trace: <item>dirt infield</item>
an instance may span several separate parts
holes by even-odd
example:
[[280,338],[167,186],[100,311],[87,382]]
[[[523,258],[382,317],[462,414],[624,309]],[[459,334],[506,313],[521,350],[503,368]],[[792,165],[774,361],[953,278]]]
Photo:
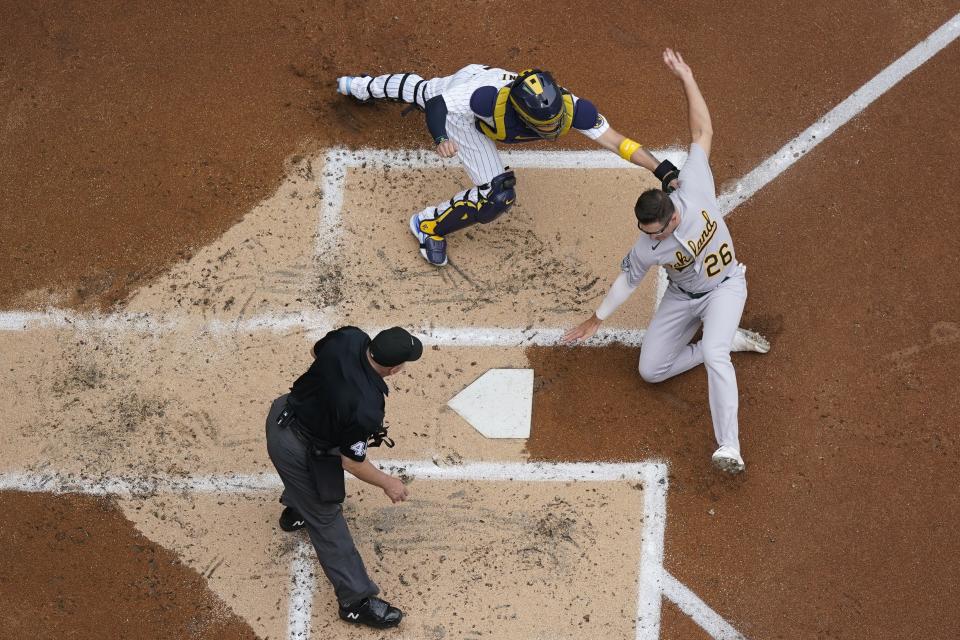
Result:
[[[129,521],[207,579],[211,590],[261,637],[284,635],[288,609],[314,607],[306,619],[315,634],[330,628],[343,635],[329,591],[320,589],[315,604],[290,595],[291,567],[304,553],[296,540],[276,528],[278,486],[218,494],[205,489],[216,478],[244,486],[271,469],[262,451],[263,411],[309,363],[309,346],[322,332],[313,323],[356,321],[366,325],[413,312],[423,316],[451,338],[430,348],[422,362],[391,381],[389,426],[399,445],[388,454],[402,460],[425,460],[441,469],[483,459],[500,463],[527,459],[523,440],[487,441],[446,406],[446,401],[490,368],[530,366],[521,346],[470,344],[471,321],[509,327],[525,319],[513,305],[494,309],[505,293],[483,287],[483,270],[472,265],[447,314],[420,298],[405,281],[418,271],[423,279],[438,276],[409,261],[410,238],[402,234],[383,244],[376,261],[340,262],[344,247],[366,244],[367,230],[355,212],[376,205],[405,182],[402,171],[346,174],[338,246],[303,264],[314,248],[308,220],[318,223],[317,213],[301,211],[304,182],[334,168],[310,162],[293,166],[288,182],[228,233],[133,296],[120,315],[22,314],[18,325],[0,334],[0,383],[6,390],[0,408],[10,419],[0,429],[7,469],[28,471],[14,487],[113,492]],[[459,635],[477,627],[504,637],[535,637],[539,618],[513,608],[528,587],[545,597],[536,612],[552,611],[543,632],[632,636],[640,546],[638,523],[648,518],[633,485],[595,488],[570,484],[496,487],[496,476],[457,484],[414,483],[414,499],[402,508],[381,507],[382,497],[358,490],[347,505],[359,544],[386,593],[405,599],[413,636]],[[573,227],[544,231],[530,224],[506,226],[538,249],[515,257],[516,269],[542,280],[546,271],[570,278],[570,289],[592,301],[597,261],[617,262],[616,255],[588,245],[573,251],[563,239],[576,237]],[[601,199],[610,197],[623,176],[608,170],[582,170],[597,174],[592,182],[565,169],[523,172],[534,194],[558,180],[580,180]],[[564,312],[559,296],[517,280],[526,311],[553,322]],[[656,285],[648,281],[630,304],[625,328],[634,330],[650,317]],[[333,292],[313,273],[329,273],[340,263],[348,281],[372,283],[366,292],[356,289]],[[479,243],[465,247],[463,259],[497,260],[498,252],[512,252],[508,242],[487,250]],[[571,581],[588,576],[589,588],[570,590]],[[180,478],[176,490],[154,486]],[[459,611],[454,620],[443,615],[444,607]],[[415,584],[420,601],[405,592]],[[371,202],[352,203],[358,192]],[[367,504],[379,511],[371,521]]]
[[5,603],[0,619],[0,630],[5,638],[93,638],[148,637],[229,639],[255,638],[246,622],[224,606],[223,601],[211,595],[205,584],[208,577],[186,567],[177,554],[163,548],[134,528],[110,501],[84,496],[56,496],[15,492],[0,492],[0,511],[5,515],[0,523],[0,542],[5,550],[0,561],[0,595]]
[[[682,95],[658,65],[663,46],[679,48],[694,68],[713,114],[715,180],[722,192],[956,13],[956,2],[855,2],[720,6],[698,1],[621,16],[599,2],[551,8],[515,1],[404,12],[389,2],[349,3],[130,8],[122,3],[38,3],[5,7],[0,28],[0,274],[0,310],[76,309],[81,315],[0,335],[3,393],[0,471],[98,478],[270,472],[261,442],[265,405],[301,371],[316,327],[353,321],[369,329],[401,322],[425,330],[515,329],[523,333],[573,325],[592,310],[635,232],[616,209],[644,184],[642,177],[523,170],[519,205],[508,218],[451,242],[460,276],[431,272],[415,253],[403,220],[415,209],[446,196],[460,179],[452,170],[430,170],[409,178],[368,168],[349,173],[336,251],[317,254],[325,192],[323,153],[331,146],[424,147],[422,116],[401,117],[397,106],[359,106],[333,94],[333,78],[345,72],[415,69],[429,77],[475,61],[516,69],[542,64],[579,95],[593,99],[615,127],[656,150],[686,143]],[[702,369],[652,387],[636,376],[636,347],[437,345],[397,383],[387,405],[400,456],[454,466],[465,461],[666,461],[670,466],[664,568],[747,638],[946,638],[960,635],[957,517],[959,308],[953,230],[960,221],[960,193],[953,187],[960,110],[952,94],[960,79],[960,46],[954,41],[735,210],[729,220],[740,258],[748,265],[749,298],[742,324],[763,331],[775,345],[769,356],[736,355],[746,475],[732,480],[711,473],[709,412]],[[111,506],[89,498],[0,493],[0,523],[36,512],[44,526],[0,530],[5,539],[34,536],[0,564],[0,589],[21,604],[0,614],[0,635],[98,637],[97,619],[129,637],[275,637],[287,633],[289,583],[301,542],[276,532],[274,495],[125,496]],[[359,492],[349,504],[354,528],[378,531],[385,509],[393,516],[386,549],[364,536],[361,549],[397,601],[416,611],[410,637],[532,637],[537,625],[488,608],[484,588],[519,598],[504,562],[562,563],[565,577],[605,569],[610,578],[588,597],[543,576],[530,590],[552,594],[557,635],[633,637],[621,592],[633,589],[635,560],[625,542],[599,533],[645,517],[623,505],[634,489],[604,487],[610,495],[594,503],[583,484],[514,495],[501,512],[483,488],[446,489],[418,481],[424,502],[389,512],[380,496]],[[444,406],[446,399],[491,366],[535,368],[534,430],[529,441],[486,442]],[[535,551],[476,529],[483,551],[456,540],[457,571],[445,575],[440,606],[410,577],[413,565],[441,567],[419,526],[461,507],[469,527],[483,514]],[[710,638],[683,610],[663,600],[661,638]],[[610,324],[629,331],[644,327],[656,284],[652,281]],[[311,620],[314,633],[342,633],[321,577]],[[463,581],[472,585],[469,615],[441,624]],[[95,562],[71,550],[71,533],[83,529],[100,554]],[[108,583],[127,594],[126,604],[99,596]],[[32,589],[23,589],[30,567],[44,569]],[[535,26],[518,33],[517,16],[536,16]],[[80,326],[95,310],[120,313]]]

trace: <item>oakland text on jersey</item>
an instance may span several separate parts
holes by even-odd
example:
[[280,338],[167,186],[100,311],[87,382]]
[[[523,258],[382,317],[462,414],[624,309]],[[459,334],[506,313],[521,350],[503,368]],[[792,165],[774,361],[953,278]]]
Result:
[[686,241],[691,252],[695,257],[699,255],[708,244],[712,240],[718,226],[716,222],[711,220],[707,211],[703,210],[700,212],[706,223],[705,227],[697,241],[689,240]]
[[684,253],[682,249],[676,251],[677,262],[670,266],[676,271],[680,271],[693,264],[694,264],[694,258]]

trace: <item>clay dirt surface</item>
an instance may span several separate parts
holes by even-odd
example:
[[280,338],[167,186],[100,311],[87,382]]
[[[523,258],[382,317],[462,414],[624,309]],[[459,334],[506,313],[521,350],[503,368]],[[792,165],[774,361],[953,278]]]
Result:
[[248,624],[208,591],[205,577],[185,566],[177,555],[142,535],[111,501],[91,496],[35,494],[10,491],[0,493],[0,545],[5,550],[0,557],[0,598],[4,604],[0,616],[0,635],[4,638],[137,638],[254,639]]
[[[588,1],[550,6],[522,1],[423,5],[374,2],[280,2],[137,6],[121,2],[0,4],[0,309],[70,308],[84,311],[123,308],[224,235],[322,150],[332,146],[425,147],[428,141],[419,113],[402,118],[398,105],[358,105],[333,93],[337,75],[414,70],[429,78],[477,61],[514,70],[541,65],[577,94],[593,100],[615,128],[654,149],[687,144],[683,96],[659,63],[663,47],[675,47],[691,62],[712,112],[715,136],[711,162],[721,192],[958,12],[957,2],[932,0],[716,4],[701,0],[672,4],[669,11]],[[729,220],[739,256],[748,266],[749,297],[742,324],[764,333],[774,344],[769,355],[734,354],[740,388],[741,439],[748,471],[732,480],[709,470],[712,441],[703,369],[652,387],[636,375],[636,348],[531,348],[524,356],[537,373],[533,430],[526,454],[537,460],[666,460],[670,466],[665,567],[748,638],[950,638],[960,636],[958,516],[960,303],[955,229],[960,227],[960,193],[955,186],[960,109],[953,95],[960,80],[960,47],[954,41],[734,212]],[[177,555],[147,540],[102,499],[7,492],[0,494],[1,557],[2,637],[251,637],[254,633],[193,570],[180,565]],[[290,253],[296,255],[290,279],[310,272],[312,231],[288,223]],[[662,638],[704,637],[688,616],[664,603]],[[253,434],[262,429],[263,389],[242,415]],[[571,326],[592,311],[589,299],[558,314]],[[208,284],[195,279],[182,284],[195,305],[206,299]],[[293,296],[282,287],[247,302],[269,306]],[[307,189],[298,196],[309,210],[324,197]],[[446,436],[444,456],[471,450]],[[17,360],[18,346],[4,339],[5,361]],[[267,265],[273,254],[253,248],[248,255]],[[244,441],[244,464],[253,466],[254,444]],[[161,417],[152,405],[137,409],[151,422]],[[314,285],[328,294],[338,288],[324,279]],[[564,145],[589,149],[587,141],[564,139]],[[57,421],[42,416],[54,441]]]

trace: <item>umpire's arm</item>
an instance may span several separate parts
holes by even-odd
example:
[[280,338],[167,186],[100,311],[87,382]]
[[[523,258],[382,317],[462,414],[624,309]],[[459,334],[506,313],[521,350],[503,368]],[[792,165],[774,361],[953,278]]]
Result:
[[357,461],[341,454],[342,465],[345,471],[364,482],[381,488],[394,504],[408,499],[408,491],[404,483],[400,479],[385,473],[376,467],[367,459]]

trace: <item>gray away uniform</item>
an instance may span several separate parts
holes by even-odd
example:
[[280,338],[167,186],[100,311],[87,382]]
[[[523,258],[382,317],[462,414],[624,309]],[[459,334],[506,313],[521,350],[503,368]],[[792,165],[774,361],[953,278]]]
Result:
[[[648,270],[658,265],[663,266],[668,277],[669,285],[644,336],[639,362],[639,373],[648,382],[660,382],[703,363],[707,369],[710,408],[717,444],[740,450],[738,435],[738,392],[735,372],[730,357],[731,344],[738,327],[747,296],[745,267],[737,261],[732,239],[719,210],[712,173],[705,153],[699,145],[692,144],[681,174],[680,186],[670,197],[682,219],[673,235],[658,242],[643,233],[622,262],[621,282],[625,278],[630,291],[637,287]],[[603,320],[613,311],[606,300],[597,314]],[[688,344],[703,323],[703,339],[695,344]]]

